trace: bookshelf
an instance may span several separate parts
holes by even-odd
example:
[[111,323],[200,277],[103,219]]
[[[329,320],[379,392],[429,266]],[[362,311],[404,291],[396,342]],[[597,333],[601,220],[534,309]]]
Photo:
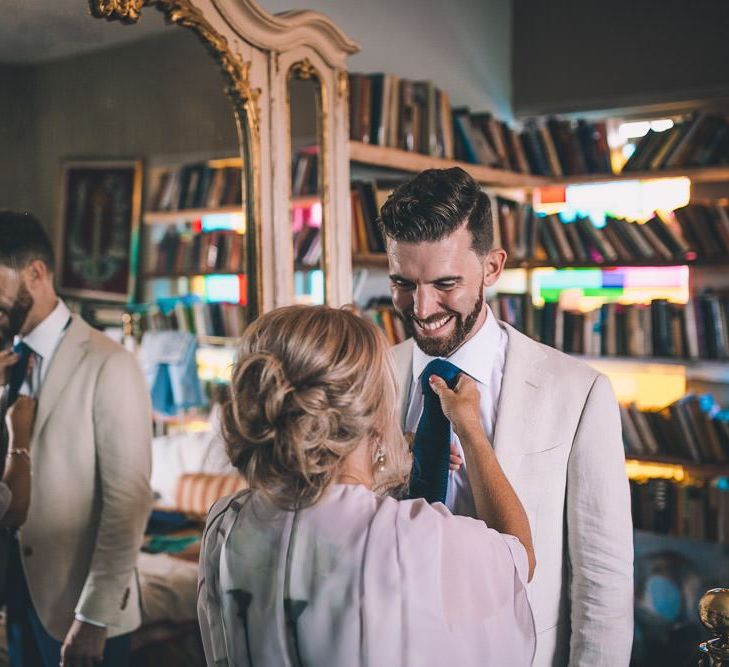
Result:
[[[537,269],[589,269],[612,270],[688,267],[690,277],[696,270],[713,277],[729,270],[729,234],[719,238],[717,248],[707,241],[718,227],[712,219],[695,219],[693,211],[682,219],[656,219],[649,228],[631,227],[629,235],[614,225],[633,224],[624,219],[612,224],[609,239],[617,235],[622,242],[622,252],[593,258],[594,252],[572,259],[546,252],[546,246],[539,247],[541,230],[532,233],[532,252],[514,252],[515,247],[507,248],[510,257],[505,268],[521,270],[525,274],[526,298],[531,299],[532,275]],[[705,183],[720,184],[729,183],[729,165],[687,166],[657,169],[634,169],[621,173],[594,173],[554,177],[492,167],[351,140],[349,144],[350,160],[362,174],[371,169],[374,181],[388,182],[386,188],[396,179],[431,168],[461,167],[483,185],[492,198],[495,225],[499,225],[497,197],[511,198],[521,206],[539,203],[538,189],[582,185],[685,178],[692,184]],[[729,394],[729,358],[714,359],[655,356],[633,356],[572,354],[577,358],[616,378],[619,399],[626,392],[654,392],[653,399],[661,401],[661,394],[679,396],[694,390],[703,391],[726,386],[724,405]],[[662,491],[677,499],[695,495],[707,503],[718,492],[712,485],[715,479],[729,476],[729,443],[728,439],[723,445],[727,462],[720,460],[717,452],[704,443],[695,455],[688,456],[688,444],[673,442],[671,453],[665,452],[663,442],[660,450],[639,453],[631,449],[626,455],[626,469],[633,491],[644,500],[649,494],[646,485],[670,484]],[[372,192],[364,192],[360,183],[353,190],[353,240],[352,266],[378,285],[384,296],[388,263],[386,255],[373,241],[372,229],[363,230],[356,227],[381,205],[383,194],[375,183]],[[387,297],[370,299],[363,313],[381,326],[392,343],[402,339],[403,331],[387,304]],[[709,541],[726,540],[729,533],[716,533],[729,528],[707,527],[713,520],[701,511]],[[691,532],[672,525],[667,531],[680,539],[692,538]],[[626,243],[638,230],[643,233],[641,245]],[[679,239],[677,245],[666,235],[661,236],[666,227]],[[645,415],[660,408],[656,405],[639,408]],[[715,199],[702,202],[705,206],[715,206]],[[695,288],[694,279],[689,277],[689,291]],[[704,226],[700,238],[697,229],[699,223]],[[692,247],[690,252],[682,245],[684,241]],[[577,234],[566,239],[572,244]],[[691,197],[691,207],[699,202]],[[502,240],[497,229],[497,243]]]

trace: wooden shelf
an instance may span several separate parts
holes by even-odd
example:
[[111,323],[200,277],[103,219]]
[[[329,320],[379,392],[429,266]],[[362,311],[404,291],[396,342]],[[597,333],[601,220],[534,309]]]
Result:
[[634,180],[653,180],[669,178],[685,177],[690,179],[694,182],[729,182],[729,166],[721,165],[720,166],[685,168],[681,168],[666,170],[638,171],[631,171],[619,174],[584,174],[555,179],[549,178],[547,184],[561,186],[594,183],[604,183]]
[[243,209],[241,205],[207,208],[185,209],[173,211],[149,211],[144,213],[143,218],[144,224],[174,224],[196,220],[206,215],[229,214],[243,214]]
[[664,170],[626,172],[621,174],[584,174],[560,178],[556,178],[518,173],[486,166],[430,156],[398,149],[350,141],[349,146],[350,160],[358,163],[396,170],[416,173],[430,168],[447,168],[458,166],[469,172],[481,184],[505,187],[519,187],[562,186],[593,183],[603,183],[634,180],[651,180],[681,177],[689,178],[694,182],[729,182],[729,166],[725,165]]
[[299,195],[292,197],[292,206],[305,207],[311,206],[317,203],[321,203],[321,195],[317,194],[311,195]]
[[350,141],[349,146],[349,152],[350,160],[357,163],[396,170],[416,173],[431,168],[440,168],[461,167],[481,184],[505,187],[536,187],[549,184],[550,180],[543,177],[524,174],[453,160],[425,155],[393,148],[385,147]]
[[573,353],[568,354],[591,365],[610,364],[617,366],[630,366],[645,372],[652,366],[672,366],[685,368],[686,380],[723,384],[729,383],[729,360],[713,359],[691,359],[656,357],[628,357],[606,356],[590,356]]
[[222,275],[245,275],[245,270],[237,271],[216,270],[212,271],[196,271],[174,272],[145,272],[142,276],[146,279],[172,279],[201,276]]
[[[676,260],[672,262],[660,261],[641,261],[606,263],[601,264],[584,262],[566,263],[557,263],[546,260],[508,260],[505,268],[512,269],[555,268],[561,269],[566,268],[593,268],[650,267],[686,266],[701,267],[725,267],[729,270],[729,258],[701,260]],[[383,253],[358,253],[353,255],[352,260],[354,266],[375,267],[388,267],[387,255]]]
[[353,255],[352,260],[354,266],[364,267],[387,268],[388,264],[387,255],[384,253],[359,253]]
[[711,463],[698,463],[671,456],[657,455],[626,455],[626,463],[631,462],[650,464],[680,466],[689,474],[694,477],[710,478],[729,475],[729,464]]
[[238,339],[234,337],[223,336],[219,336],[197,335],[198,342],[201,346],[223,348],[227,348],[236,347],[238,343]]

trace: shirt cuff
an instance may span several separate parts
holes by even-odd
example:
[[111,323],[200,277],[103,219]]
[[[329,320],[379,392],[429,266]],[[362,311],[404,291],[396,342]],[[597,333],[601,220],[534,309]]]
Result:
[[106,624],[95,621],[87,618],[80,613],[76,613],[75,616],[76,620],[101,628],[106,628],[107,626]]

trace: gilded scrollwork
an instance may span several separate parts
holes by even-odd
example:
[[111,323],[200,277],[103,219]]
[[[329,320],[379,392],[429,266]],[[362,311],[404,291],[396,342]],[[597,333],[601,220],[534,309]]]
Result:
[[349,80],[347,71],[342,69],[337,69],[337,93],[340,100],[346,100],[348,97]]
[[233,100],[235,107],[243,111],[255,136],[260,136],[260,116],[258,101],[261,91],[251,86],[249,76],[251,63],[232,51],[226,38],[215,30],[199,9],[188,0],[90,0],[91,13],[96,17],[131,23],[138,21],[145,6],[154,6],[165,14],[169,22],[191,29],[197,34],[221,66],[228,85],[226,91]]
[[295,63],[291,67],[291,74],[297,78],[304,80],[308,80],[314,77],[318,77],[318,73],[314,65],[308,58],[304,58],[304,59]]

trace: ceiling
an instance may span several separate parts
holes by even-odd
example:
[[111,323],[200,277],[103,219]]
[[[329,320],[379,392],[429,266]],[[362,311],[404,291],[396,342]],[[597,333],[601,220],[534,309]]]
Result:
[[46,62],[86,52],[93,51],[156,34],[165,29],[164,17],[161,12],[151,9],[144,11],[138,24],[124,25],[117,21],[108,22],[90,17],[88,0],[0,0],[3,15],[0,19],[0,63],[11,63],[16,64]]

